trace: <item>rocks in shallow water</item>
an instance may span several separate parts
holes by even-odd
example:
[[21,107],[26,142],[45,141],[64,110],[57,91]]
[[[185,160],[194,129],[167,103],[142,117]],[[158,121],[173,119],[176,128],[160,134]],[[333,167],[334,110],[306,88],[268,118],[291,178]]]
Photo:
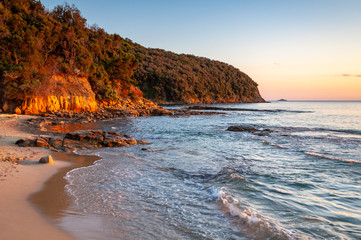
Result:
[[261,129],[263,130],[258,130],[258,131],[253,134],[255,134],[259,136],[267,136],[272,132],[274,132],[272,130],[268,129]]
[[42,164],[48,163],[52,163],[50,164],[54,163],[53,159],[51,155],[44,157],[42,157],[39,161],[39,163],[44,163]]
[[137,144],[146,144],[148,143],[144,140],[137,140]]
[[259,136],[267,136],[273,131],[269,129],[258,129],[254,127],[250,126],[231,126],[227,128],[227,131],[244,132],[249,132]]
[[244,132],[256,132],[257,130],[258,129],[250,126],[231,126],[227,128],[227,131],[231,131]]

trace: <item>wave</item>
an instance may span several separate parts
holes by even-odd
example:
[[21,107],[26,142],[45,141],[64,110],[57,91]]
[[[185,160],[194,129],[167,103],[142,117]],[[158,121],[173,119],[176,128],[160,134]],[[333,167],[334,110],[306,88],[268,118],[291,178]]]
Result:
[[308,155],[313,156],[320,158],[332,160],[343,161],[343,162],[356,163],[361,163],[361,161],[352,159],[345,159],[332,156],[322,154],[314,152],[305,151],[304,153]]
[[274,221],[272,221],[263,216],[255,210],[242,204],[239,200],[233,197],[226,192],[224,188],[219,188],[213,187],[209,189],[211,190],[212,198],[217,200],[217,202],[221,204],[221,208],[228,214],[233,217],[238,219],[239,226],[242,232],[248,237],[255,239],[297,239],[295,231],[286,230]]
[[360,135],[361,138],[361,132],[360,130],[352,129],[341,129],[323,128],[316,128],[298,127],[287,127],[283,126],[285,127],[275,127],[277,130],[277,128],[280,129],[281,132],[285,131],[286,132],[329,132],[340,133],[344,133],[354,135]]
[[163,171],[171,173],[178,178],[189,181],[196,182],[206,183],[207,182],[212,182],[233,181],[240,182],[247,181],[247,179],[244,175],[250,174],[250,169],[246,166],[240,165],[238,166],[228,166],[224,167],[219,171],[215,173],[211,173],[203,171],[197,172],[193,172],[184,170],[172,167],[165,167],[167,168],[160,167],[159,169]]
[[283,149],[287,149],[288,148],[282,145],[278,144],[277,144],[264,140],[263,141],[264,144],[276,147]]
[[320,131],[328,131],[341,133],[345,133],[357,135],[361,135],[361,131],[360,130],[348,129],[334,129],[320,128],[316,128],[313,130]]

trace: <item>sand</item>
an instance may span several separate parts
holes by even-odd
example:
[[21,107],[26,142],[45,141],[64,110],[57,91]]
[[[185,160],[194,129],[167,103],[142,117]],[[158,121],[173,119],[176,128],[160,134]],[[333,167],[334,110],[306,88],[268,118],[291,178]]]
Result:
[[[53,164],[38,164],[40,157],[49,155],[51,151],[41,148],[24,147],[19,147],[15,145],[16,140],[26,137],[31,137],[31,134],[21,131],[20,127],[26,119],[35,117],[33,116],[23,116],[0,114],[0,239],[12,239],[16,240],[27,239],[73,239],[62,231],[53,226],[49,221],[36,210],[28,200],[31,195],[39,191],[43,188],[45,182],[49,179],[61,169],[70,165],[71,163],[55,160]],[[21,159],[21,161],[3,161],[10,158],[13,159]],[[46,201],[46,195],[42,201]]]

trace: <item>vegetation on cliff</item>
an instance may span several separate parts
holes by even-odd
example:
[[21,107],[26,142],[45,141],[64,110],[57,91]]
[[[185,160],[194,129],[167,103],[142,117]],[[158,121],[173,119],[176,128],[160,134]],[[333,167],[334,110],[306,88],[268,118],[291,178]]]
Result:
[[77,8],[69,5],[58,6],[51,11],[45,9],[39,0],[0,0],[0,102],[1,106],[6,102],[20,104],[32,97],[43,96],[65,92],[71,95],[73,91],[54,91],[48,86],[53,85],[54,76],[69,77],[83,79],[87,79],[97,100],[114,101],[128,97],[133,98],[142,97],[143,91],[146,97],[161,102],[246,102],[263,101],[257,90],[257,84],[251,80],[248,76],[232,66],[216,61],[184,54],[180,55],[158,49],[149,49],[121,37],[117,34],[108,34],[102,29],[96,26],[89,27]]
[[75,7],[67,5],[56,7],[52,12],[45,10],[40,1],[30,0],[1,0],[0,5],[0,81],[3,100],[23,101],[25,97],[44,95],[49,91],[48,81],[55,75],[86,77],[98,99],[105,99],[116,100],[121,96],[127,96],[130,90],[141,96],[141,92],[134,89],[133,71],[137,68],[137,60],[133,54],[126,52],[124,39],[116,34],[108,34],[102,29],[95,26],[87,28],[86,21]]
[[139,60],[139,66],[135,71],[135,77],[139,83],[139,85],[146,97],[160,103],[176,102],[181,103],[204,103],[227,102],[260,102],[264,101],[258,91],[257,84],[249,76],[232,66],[222,62],[211,60],[207,58],[183,54],[178,54],[160,49],[156,49],[146,48],[138,44],[134,44],[134,46],[131,50]]

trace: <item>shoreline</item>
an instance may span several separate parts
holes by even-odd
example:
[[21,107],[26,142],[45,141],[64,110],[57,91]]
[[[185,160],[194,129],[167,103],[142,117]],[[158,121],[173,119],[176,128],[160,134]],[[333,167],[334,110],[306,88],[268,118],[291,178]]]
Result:
[[100,157],[93,155],[84,155],[73,153],[55,152],[51,154],[55,160],[62,161],[68,163],[67,165],[61,168],[54,174],[44,182],[42,189],[30,195],[28,199],[35,209],[36,209],[46,218],[53,224],[57,225],[58,219],[66,215],[66,211],[69,207],[71,203],[69,196],[65,193],[65,186],[67,183],[64,177],[68,172],[72,170],[77,168],[86,167],[92,165],[96,161],[101,159]]
[[[42,190],[46,182],[63,169],[72,165],[68,162],[56,160],[53,164],[39,164],[38,162],[41,157],[52,155],[51,151],[47,149],[35,147],[19,147],[14,144],[19,138],[30,137],[34,135],[28,132],[32,129],[23,130],[24,121],[30,119],[38,118],[34,116],[0,114],[0,206],[1,210],[0,215],[0,239],[64,239],[73,239],[68,234],[56,227],[35,208],[34,208],[29,199],[32,195]],[[48,198],[43,198],[48,202]]]

